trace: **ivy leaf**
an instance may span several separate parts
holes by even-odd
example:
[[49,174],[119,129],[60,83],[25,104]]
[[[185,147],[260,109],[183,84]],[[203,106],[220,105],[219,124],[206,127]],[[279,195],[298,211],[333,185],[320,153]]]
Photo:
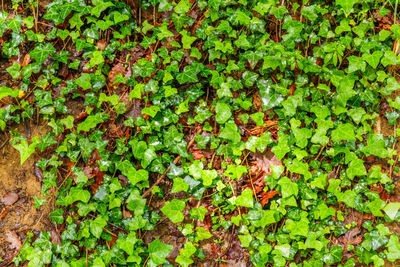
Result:
[[338,94],[337,99],[338,104],[344,107],[349,99],[354,96],[356,95],[355,91],[353,90],[355,81],[355,78],[352,76],[348,75],[341,79],[337,88],[337,90]]
[[188,0],[180,0],[178,4],[174,7],[174,11],[179,14],[183,15],[187,13],[189,10],[191,6],[191,5]]
[[125,14],[121,14],[120,12],[116,11],[114,13],[113,11],[114,20],[115,24],[117,24],[121,22],[125,21],[129,19],[129,16]]
[[211,238],[213,236],[210,232],[206,230],[202,227],[196,227],[196,233],[195,242],[199,242],[200,241]]
[[297,196],[298,192],[298,185],[290,180],[288,177],[284,177],[280,179],[278,183],[281,187],[281,193],[283,198],[286,198],[292,196],[292,195]]
[[102,12],[108,8],[109,7],[114,6],[114,4],[112,2],[108,1],[105,2],[101,0],[92,0],[92,2],[94,6],[91,11],[91,15],[96,16],[98,18]]
[[249,208],[253,207],[253,191],[250,189],[245,189],[242,193],[241,195],[236,198],[236,204],[239,206],[245,207],[249,207]]
[[330,266],[341,261],[342,259],[343,248],[340,246],[332,246],[329,251],[328,253],[323,256],[323,261],[329,266]]
[[340,124],[337,128],[332,131],[332,141],[337,142],[339,142],[343,140],[356,140],[354,132],[354,127],[353,125],[349,123],[344,123],[346,124]]
[[232,179],[239,179],[241,178],[243,174],[247,173],[247,169],[246,166],[240,165],[231,164],[230,166],[229,164],[224,174],[224,175],[231,178]]
[[82,188],[72,187],[70,190],[68,195],[64,198],[64,202],[63,204],[64,206],[68,206],[72,204],[77,201],[80,201],[84,203],[88,203],[91,195],[89,191],[81,189]]
[[49,217],[54,223],[61,224],[64,222],[64,213],[62,209],[57,208],[57,209],[54,210],[49,216]]
[[342,7],[347,16],[349,15],[354,5],[355,4],[359,2],[359,0],[336,0],[336,5],[338,5]]
[[380,62],[380,60],[383,56],[383,52],[381,51],[374,51],[373,54],[370,54],[364,53],[362,57],[372,68],[376,69],[378,66]]
[[97,216],[95,220],[90,221],[90,231],[96,238],[100,238],[102,231],[103,233],[103,228],[107,225],[107,221],[100,215],[98,216]]
[[98,124],[103,123],[107,118],[108,120],[108,115],[103,113],[97,113],[93,115],[89,115],[83,122],[78,125],[77,130],[78,132],[83,131],[87,132],[95,128]]
[[5,97],[11,96],[12,97],[18,97],[19,93],[19,90],[15,90],[5,86],[0,86],[0,100]]
[[177,256],[175,261],[179,264],[184,267],[189,267],[190,265],[194,263],[194,262],[191,258],[191,257],[196,251],[196,247],[191,243],[193,242],[186,242],[183,249],[181,249],[179,255]]
[[180,192],[182,191],[187,192],[188,188],[189,190],[189,185],[187,183],[186,184],[182,178],[178,177],[179,178],[174,178],[173,182],[173,186],[171,192],[174,193]]
[[197,72],[192,65],[188,65],[190,66],[185,66],[185,67],[182,72],[179,73],[176,77],[177,81],[178,79],[179,84],[183,84],[187,82],[198,82],[197,73]]
[[367,146],[364,147],[360,150],[367,156],[372,155],[377,156],[381,158],[386,158],[389,156],[389,152],[387,150],[385,145],[385,141],[383,136],[384,135],[375,133],[369,135],[367,141]]
[[204,206],[200,206],[199,208],[194,208],[190,209],[189,214],[190,212],[190,218],[193,219],[199,219],[200,221],[204,221],[206,215],[208,211]]
[[17,63],[14,63],[14,64],[6,69],[8,73],[12,76],[13,79],[18,79],[20,77],[20,73],[21,65]]
[[398,216],[396,216],[400,207],[400,202],[390,202],[392,203],[388,203],[383,209],[384,211],[391,220],[393,220]]
[[90,67],[92,67],[102,64],[104,62],[104,58],[101,51],[94,51],[91,56],[90,63]]
[[348,176],[351,180],[355,177],[358,176],[364,176],[366,175],[366,171],[363,160],[357,158],[357,159],[352,160],[348,166],[346,172]]
[[257,82],[257,83],[261,97],[262,102],[262,106],[264,110],[267,110],[279,105],[284,99],[281,94],[280,94],[276,92],[275,91],[272,86],[272,82],[269,80],[261,80]]
[[150,260],[152,265],[157,266],[161,265],[167,262],[166,258],[170,253],[171,252],[173,247],[170,245],[163,243],[158,239],[156,239],[150,243],[148,247],[150,256]]
[[29,53],[32,59],[36,60],[37,63],[40,64],[47,60],[48,57],[56,52],[55,47],[54,49],[53,45],[49,42],[45,43],[42,43],[36,44],[35,48]]
[[133,185],[135,185],[140,182],[144,181],[148,181],[148,175],[149,177],[148,171],[143,169],[137,170],[135,169],[130,161],[126,160],[122,161],[117,164],[117,169],[119,169],[123,175],[125,175],[131,183]]
[[386,96],[390,95],[393,92],[400,89],[400,85],[394,77],[391,77],[387,79],[387,86],[382,90],[382,94]]
[[92,85],[91,84],[91,77],[89,73],[82,73],[80,77],[75,80],[75,83],[79,86],[86,90],[90,89]]
[[399,237],[395,235],[391,235],[389,241],[387,245],[388,249],[387,254],[387,259],[392,262],[396,261],[396,260],[400,259],[400,248]]
[[33,139],[31,144],[27,144],[29,143],[25,140],[23,140],[18,144],[12,144],[12,145],[15,149],[19,151],[20,155],[20,163],[21,165],[34,153],[37,146],[40,142],[39,138],[36,135]]
[[184,218],[182,212],[185,207],[185,202],[181,200],[175,199],[171,200],[173,201],[167,201],[164,206],[164,207],[161,208],[161,210],[164,214],[167,217],[174,223],[182,222]]
[[159,111],[160,111],[160,107],[157,106],[157,105],[153,105],[142,109],[142,114],[146,114],[153,118],[154,118]]
[[183,46],[181,46],[185,49],[190,49],[192,44],[197,38],[198,37],[194,37],[190,36],[190,32],[186,31],[187,30],[183,30],[179,33],[182,35],[182,42]]
[[224,128],[221,131],[219,137],[222,138],[232,141],[233,144],[236,144],[240,142],[241,138],[240,134],[239,133],[238,128],[234,122],[228,122],[230,123],[226,123]]
[[216,106],[216,114],[215,118],[218,124],[224,124],[231,116],[231,109],[229,105],[223,102],[218,102]]
[[365,71],[366,65],[365,61],[360,57],[355,56],[351,56],[347,58],[349,62],[348,72],[350,73],[354,72],[358,70],[360,70],[363,72]]
[[290,172],[296,173],[304,175],[304,179],[307,180],[312,176],[309,170],[309,165],[306,163],[302,162],[298,159],[297,158],[292,161],[293,162],[288,162],[287,167]]

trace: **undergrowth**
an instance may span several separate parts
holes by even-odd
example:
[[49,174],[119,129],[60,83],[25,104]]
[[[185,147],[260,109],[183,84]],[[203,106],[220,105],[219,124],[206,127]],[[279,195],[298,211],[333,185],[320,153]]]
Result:
[[[18,266],[27,261],[29,266],[104,266],[109,265],[154,266],[198,266],[207,261],[228,262],[231,246],[221,246],[221,230],[248,251],[248,260],[255,266],[353,266],[360,263],[378,266],[400,259],[399,237],[390,226],[399,221],[400,198],[396,190],[399,181],[397,123],[400,112],[399,84],[394,76],[400,60],[398,55],[400,27],[396,19],[397,1],[357,0],[313,1],[240,0],[236,1],[168,1],[58,0],[42,5],[37,1],[13,0],[10,9],[0,12],[1,59],[10,59],[6,74],[9,84],[0,87],[0,129],[12,136],[10,142],[21,154],[21,164],[35,152],[42,156],[35,165],[43,180],[42,195],[34,199],[37,208],[56,202],[50,217],[61,229],[61,242],[52,242],[50,232],[41,232],[39,236],[29,235],[13,260]],[[157,232],[160,223],[167,219],[185,240],[174,254],[175,245],[168,243],[168,237],[153,238],[150,243],[143,238],[147,233]],[[15,130],[17,125],[40,117],[51,129],[46,135],[29,138]],[[387,124],[391,132],[383,132],[375,124],[378,119]],[[83,109],[74,114],[75,103],[80,103]],[[212,250],[205,251],[205,243],[212,244]]]

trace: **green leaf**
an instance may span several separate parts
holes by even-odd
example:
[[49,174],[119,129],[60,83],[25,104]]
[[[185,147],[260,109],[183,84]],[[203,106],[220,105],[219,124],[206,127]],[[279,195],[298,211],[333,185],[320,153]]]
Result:
[[47,60],[48,57],[56,52],[55,47],[54,49],[53,45],[49,42],[45,43],[42,43],[36,44],[35,48],[29,53],[32,59],[36,60],[37,63],[40,64]]
[[229,122],[227,123],[226,123],[224,128],[221,131],[219,137],[222,138],[232,141],[233,144],[236,144],[240,142],[241,140],[241,136],[240,136],[238,128],[234,122]]
[[14,63],[14,64],[6,69],[8,73],[12,76],[13,79],[17,79],[19,78],[21,74],[20,73],[21,65],[17,63]]
[[342,260],[343,248],[340,246],[332,246],[327,254],[323,255],[323,261],[329,266],[330,266],[341,261]]
[[348,140],[346,141],[352,140],[356,140],[354,132],[354,127],[353,125],[349,123],[344,123],[346,124],[339,124],[337,128],[333,130],[331,135],[332,137],[332,141],[337,142],[339,142],[343,140]]
[[249,208],[253,207],[253,191],[249,189],[245,189],[242,193],[241,195],[236,198],[236,204],[239,206],[245,207],[249,207]]
[[114,20],[115,24],[117,24],[121,22],[125,21],[129,19],[129,16],[125,14],[121,14],[119,11],[115,11],[114,13],[113,11]]
[[181,46],[185,49],[190,49],[192,44],[197,38],[198,37],[190,36],[190,32],[184,30],[179,33],[182,35],[182,42],[183,46]]
[[151,265],[158,266],[163,264],[167,262],[166,257],[169,255],[173,248],[172,246],[161,242],[159,239],[156,239],[150,243],[148,247],[150,256]]
[[30,145],[26,140],[22,140],[19,144],[12,144],[12,145],[15,149],[19,151],[20,155],[20,163],[21,165],[34,153],[37,146],[40,142],[39,138],[36,136],[32,139],[32,143]]
[[355,4],[359,2],[359,0],[336,0],[336,5],[337,5],[341,6],[346,14],[346,16],[350,14],[353,8],[354,4]]
[[[90,67],[92,67],[102,64],[104,62],[104,58],[102,52],[103,51],[94,51],[91,56],[90,63]],[[81,87],[83,88],[82,85]]]
[[103,233],[103,228],[107,225],[107,221],[100,215],[98,215],[95,220],[90,221],[90,231],[96,238],[100,238],[102,231]]
[[197,72],[192,65],[188,65],[190,66],[185,66],[185,67],[176,77],[177,81],[178,79],[179,84],[183,84],[187,82],[198,82]]
[[366,65],[365,61],[360,57],[352,56],[351,56],[347,58],[349,62],[348,72],[351,73],[356,71],[359,70],[363,72],[365,71]]
[[396,260],[400,259],[400,248],[399,237],[395,235],[391,235],[389,241],[387,245],[388,249],[387,254],[387,259],[392,262],[396,261]]
[[78,132],[82,131],[89,132],[90,130],[95,128],[98,124],[103,123],[107,118],[108,120],[108,115],[103,113],[97,113],[93,115],[89,115],[83,122],[78,125],[77,130]]
[[79,86],[86,90],[90,89],[92,85],[91,84],[91,78],[90,74],[86,73],[82,73],[80,77],[75,80],[75,83]]
[[175,199],[171,200],[173,201],[167,201],[164,206],[164,207],[161,208],[161,210],[164,214],[167,217],[174,223],[182,222],[184,218],[182,212],[185,207],[185,202],[181,200]]
[[373,54],[370,54],[364,53],[362,57],[372,68],[376,69],[378,66],[380,62],[380,60],[383,56],[383,52],[381,51],[374,51]]
[[159,107],[155,105],[148,107],[142,109],[142,114],[146,114],[153,118],[154,118],[156,114],[160,111],[160,107]]
[[341,79],[337,88],[337,90],[338,94],[337,99],[338,104],[344,107],[349,99],[354,96],[356,95],[355,91],[353,90],[355,82],[355,78],[352,76],[348,75]]
[[309,166],[308,164],[303,162],[296,158],[292,161],[290,163],[290,161],[286,164],[289,171],[295,173],[304,175],[304,179],[307,180],[312,176],[309,170]]
[[15,90],[5,86],[0,86],[0,100],[5,97],[6,97],[10,96],[16,98],[14,97],[18,97],[19,93],[19,90]]
[[246,166],[240,165],[239,165],[232,164],[228,165],[226,170],[224,173],[224,175],[231,178],[232,179],[239,179],[241,178],[243,174],[247,173],[247,169]]
[[218,124],[224,124],[231,116],[231,109],[229,105],[223,102],[218,102],[216,106],[216,114],[215,118]]
[[131,193],[126,201],[127,205],[126,207],[130,210],[134,212],[136,216],[141,215],[143,214],[145,209],[146,203],[146,199],[142,198],[138,190],[135,190],[132,192]]
[[194,262],[191,258],[191,257],[196,251],[196,247],[190,242],[186,242],[183,249],[180,250],[180,252],[175,261],[179,264],[184,267],[189,267],[190,265],[194,263]]
[[54,223],[61,224],[64,222],[64,213],[62,209],[57,208],[57,209],[54,210],[49,216],[49,217]]
[[187,13],[189,10],[191,6],[191,5],[188,0],[180,0],[178,4],[174,7],[174,11],[179,14],[183,15]]
[[383,209],[384,211],[391,220],[394,220],[397,216],[398,211],[400,207],[400,202],[390,202],[392,203],[388,203]]
[[186,184],[182,178],[178,177],[179,178],[174,178],[173,182],[173,186],[171,192],[174,193],[181,192],[181,191],[185,192],[189,189],[189,185],[187,183]]
[[206,230],[202,227],[196,227],[196,233],[195,242],[199,242],[200,241],[211,238],[213,236],[210,232]]
[[389,156],[389,152],[387,151],[384,138],[382,134],[373,133],[375,134],[369,134],[367,141],[367,145],[362,148],[361,151],[367,156],[372,155],[377,156],[381,158],[386,158]]
[[101,13],[109,7],[114,6],[114,5],[111,1],[107,1],[107,0],[105,2],[101,0],[92,0],[92,2],[94,6],[91,11],[91,14],[94,16],[99,17]]
[[117,164],[117,169],[119,169],[123,175],[125,175],[133,186],[140,182],[144,181],[148,181],[149,174],[147,170],[142,169],[138,170],[136,170],[130,161],[126,160],[122,161]]
[[189,214],[190,212],[190,218],[193,219],[199,219],[200,221],[204,221],[206,215],[208,211],[204,206],[200,206],[199,208],[194,208],[190,209]]
[[81,189],[76,187],[72,187],[69,192],[69,194],[65,197],[64,202],[64,206],[68,206],[72,204],[77,201],[80,201],[86,203],[90,200],[91,195],[89,191]]
[[297,196],[298,192],[298,185],[290,180],[288,177],[282,177],[278,182],[278,183],[281,187],[280,193],[281,193],[283,198],[286,198],[292,196],[292,195]]

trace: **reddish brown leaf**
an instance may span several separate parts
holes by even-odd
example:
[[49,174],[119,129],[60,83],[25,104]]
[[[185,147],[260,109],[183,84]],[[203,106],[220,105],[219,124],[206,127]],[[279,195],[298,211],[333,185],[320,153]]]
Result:
[[268,192],[263,192],[261,195],[262,197],[260,202],[262,206],[264,206],[270,201],[268,200],[272,198],[276,195],[280,195],[279,191],[273,190]]
[[102,183],[104,179],[104,173],[100,171],[99,172],[98,168],[94,168],[98,170],[98,171],[95,175],[95,179],[94,183],[93,183],[90,185],[92,190],[92,193],[95,194],[96,192],[99,188],[99,187]]
[[9,230],[6,234],[6,240],[9,244],[10,243],[9,247],[18,251],[19,251],[22,246],[22,245],[21,241],[19,237],[15,231],[11,231]]
[[13,192],[9,192],[7,193],[2,197],[1,202],[5,205],[9,206],[14,204],[18,199],[19,198],[17,193]]
[[100,40],[97,42],[97,46],[100,51],[102,51],[106,48],[107,44],[108,43],[104,40]]
[[58,232],[54,230],[53,229],[50,233],[50,238],[51,242],[55,244],[60,244],[61,246],[61,241],[60,236]]
[[31,58],[29,54],[26,54],[24,57],[23,61],[21,65],[21,68],[27,65],[31,62]]
[[263,153],[256,152],[254,155],[256,161],[255,163],[259,170],[263,172],[268,175],[272,174],[271,173],[271,165],[282,165],[282,162],[276,158],[276,157],[271,151],[267,151]]
[[122,74],[124,76],[126,73],[126,69],[124,65],[125,64],[119,63],[112,68],[108,75],[108,79],[110,84],[113,84],[118,74]]
[[8,212],[4,207],[0,213],[0,219],[4,218],[8,213]]

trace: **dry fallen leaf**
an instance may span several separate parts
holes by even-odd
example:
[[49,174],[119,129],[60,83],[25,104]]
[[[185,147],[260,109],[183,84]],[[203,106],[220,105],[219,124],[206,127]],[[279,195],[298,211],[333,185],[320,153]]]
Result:
[[58,232],[54,230],[53,229],[50,233],[51,242],[55,244],[60,244],[61,246],[61,241],[60,236]]
[[10,246],[8,246],[12,249],[16,249],[18,252],[22,246],[22,243],[19,237],[15,231],[11,231],[9,230],[6,234],[6,241],[10,243]]
[[271,151],[267,151],[263,153],[256,152],[254,155],[256,161],[255,163],[259,170],[260,171],[264,172],[267,175],[271,175],[271,165],[282,165],[282,162],[276,158],[276,157]]
[[108,77],[110,85],[112,85],[113,84],[115,80],[117,75],[121,73],[124,76],[126,73],[127,72],[124,66],[124,64],[120,63],[118,63],[112,68],[108,75]]
[[100,51],[102,51],[106,48],[107,44],[108,43],[104,40],[100,40],[97,42],[97,46]]
[[14,204],[18,199],[18,194],[14,192],[9,192],[7,193],[2,197],[1,201],[4,205],[8,205],[9,206]]

